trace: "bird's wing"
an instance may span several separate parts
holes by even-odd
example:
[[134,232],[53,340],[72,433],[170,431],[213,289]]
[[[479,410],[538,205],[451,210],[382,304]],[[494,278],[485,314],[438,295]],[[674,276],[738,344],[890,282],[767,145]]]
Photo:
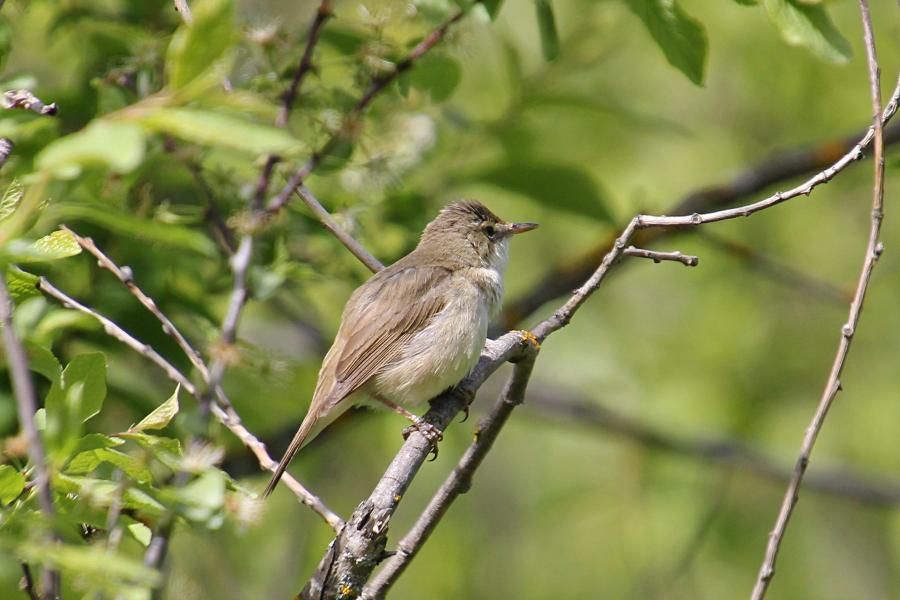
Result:
[[[427,326],[433,316],[445,308],[452,271],[442,267],[425,267],[417,266],[397,269],[381,274],[359,289],[357,301],[351,304],[353,310],[344,315],[343,325],[349,328],[345,343],[336,359],[334,386],[328,396],[332,406],[358,389],[380,370],[397,357],[410,337]],[[398,298],[407,298],[406,302],[398,301]]]

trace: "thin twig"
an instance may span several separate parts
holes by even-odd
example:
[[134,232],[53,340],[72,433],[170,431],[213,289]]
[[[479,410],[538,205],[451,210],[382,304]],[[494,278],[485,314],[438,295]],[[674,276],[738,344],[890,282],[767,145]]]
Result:
[[164,333],[173,338],[184,353],[205,380],[209,380],[209,372],[199,352],[193,348],[187,340],[170,319],[160,310],[155,301],[144,293],[135,283],[133,273],[129,267],[120,267],[102,252],[95,244],[91,238],[81,236],[63,224],[61,228],[73,236],[80,246],[94,256],[97,260],[99,265],[114,274],[140,302],[150,312],[162,323]]
[[[107,334],[123,343],[155,364],[173,381],[181,385],[185,392],[200,400],[200,392],[189,379],[151,347],[136,339],[111,320],[77,301],[54,286],[43,277],[38,284],[41,290],[60,301],[65,307],[72,308],[90,316],[102,324]],[[263,443],[256,438],[243,424],[221,387],[217,386],[215,390],[217,402],[211,403],[211,413],[245,445],[250,449],[257,458],[261,467],[268,471],[273,471],[278,464],[268,454]],[[308,506],[337,532],[343,525],[343,520],[323,503],[318,497],[309,491],[293,477],[287,475],[282,479],[304,505]]]
[[[20,589],[26,593],[30,600],[41,600],[36,587],[32,572],[28,563],[23,561],[20,564],[23,572],[23,576],[20,583]],[[2,7],[2,0],[0,0],[0,7]]]
[[191,10],[187,0],[174,0],[174,5],[176,10],[179,14],[185,24],[189,26],[193,24],[193,19]]
[[827,382],[811,422],[806,431],[794,472],[785,494],[774,528],[770,534],[764,558],[751,596],[751,600],[763,600],[775,572],[775,565],[782,540],[799,496],[799,490],[817,438],[832,403],[841,387],[840,379],[860,317],[873,269],[883,250],[883,246],[879,239],[883,215],[884,168],[883,147],[883,128],[881,114],[880,78],[870,14],[867,0],[859,0],[869,72],[873,120],[874,143],[873,160],[874,167],[871,222],[869,236],[854,298],[850,304],[847,322],[843,325],[837,350]]
[[[52,542],[58,539],[53,530],[55,513],[44,445],[35,423],[35,415],[38,406],[33,382],[24,348],[15,331],[13,321],[13,303],[6,286],[5,279],[0,276],[0,324],[3,330],[3,342],[6,353],[6,360],[10,371],[20,425],[25,435],[29,459],[32,466],[38,504],[50,530],[49,536]],[[43,569],[42,581],[44,594],[55,599],[59,593],[60,585],[59,572],[45,565]]]
[[52,116],[58,113],[58,107],[56,103],[46,104],[38,98],[31,91],[20,89],[6,91],[0,98],[0,108],[5,109],[21,109],[30,111],[43,116]]
[[299,65],[294,74],[292,81],[285,94],[283,103],[276,119],[276,125],[280,127],[286,127],[299,90],[305,77],[313,68],[312,60],[313,52],[325,23],[334,14],[329,0],[321,0],[315,16],[309,30],[305,47]]
[[402,574],[432,533],[457,497],[470,489],[475,472],[481,464],[515,408],[523,402],[526,390],[537,352],[533,351],[514,365],[514,370],[499,397],[488,414],[479,424],[475,431],[473,442],[429,502],[427,506],[408,533],[399,541],[396,552],[366,587],[361,597],[370,600],[383,598],[391,587]]
[[333,217],[321,204],[304,184],[297,188],[296,193],[301,199],[316,215],[326,229],[334,235],[337,239],[373,273],[383,269],[384,265],[372,255],[357,241],[338,224]]
[[624,255],[635,257],[649,259],[656,263],[663,261],[670,261],[679,262],[686,266],[693,267],[699,265],[699,257],[691,255],[683,255],[680,251],[664,252],[656,251],[630,246],[624,250]]

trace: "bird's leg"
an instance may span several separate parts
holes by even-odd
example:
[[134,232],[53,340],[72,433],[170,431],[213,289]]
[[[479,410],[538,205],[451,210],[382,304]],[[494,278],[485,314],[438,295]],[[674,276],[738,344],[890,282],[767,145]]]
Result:
[[432,460],[436,459],[438,454],[438,442],[442,441],[443,435],[441,430],[421,417],[417,416],[398,404],[379,395],[374,396],[380,402],[395,412],[403,416],[413,423],[411,426],[404,428],[402,437],[406,440],[413,431],[417,431],[424,436],[431,445]]

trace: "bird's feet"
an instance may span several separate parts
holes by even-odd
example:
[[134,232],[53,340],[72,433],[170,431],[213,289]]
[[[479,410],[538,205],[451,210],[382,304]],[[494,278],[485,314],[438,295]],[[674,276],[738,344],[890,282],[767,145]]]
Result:
[[431,456],[430,460],[435,460],[438,455],[438,443],[443,440],[443,433],[438,427],[431,423],[420,417],[415,417],[413,424],[405,428],[402,433],[404,440],[408,438],[411,433],[417,432],[424,436],[431,446],[430,454]]

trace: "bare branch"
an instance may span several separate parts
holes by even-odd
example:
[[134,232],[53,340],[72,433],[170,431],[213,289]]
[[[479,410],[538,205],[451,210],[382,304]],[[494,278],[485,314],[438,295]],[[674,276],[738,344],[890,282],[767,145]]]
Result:
[[6,91],[0,99],[0,108],[7,109],[21,109],[31,111],[43,116],[52,116],[58,113],[58,107],[56,103],[45,104],[31,92],[27,90],[22,89]]
[[686,266],[693,267],[699,265],[699,257],[690,255],[683,255],[680,251],[666,252],[661,252],[630,246],[624,250],[624,255],[635,257],[649,259],[656,263],[663,261],[670,261],[679,262]]
[[[23,576],[20,582],[20,589],[26,593],[30,600],[41,600],[36,587],[35,583],[29,564],[26,562],[21,562],[20,564],[23,572]],[[0,0],[0,7],[2,7],[2,0]]]
[[[751,596],[752,600],[763,600],[775,572],[775,565],[782,540],[799,496],[799,490],[817,438],[832,403],[841,387],[840,379],[861,314],[872,271],[883,250],[883,246],[879,239],[883,213],[884,164],[883,153],[884,148],[879,71],[869,8],[867,0],[859,0],[869,72],[873,118],[872,134],[874,139],[874,182],[870,231],[862,267],[854,297],[850,304],[847,322],[842,326],[839,344],[825,388],[811,422],[806,430],[800,453],[773,530],[770,534],[764,558]],[[896,93],[891,102],[896,109]]]
[[[57,540],[56,536],[52,529],[55,513],[43,441],[37,430],[35,422],[35,414],[37,410],[37,400],[25,350],[16,334],[13,323],[13,303],[6,286],[5,279],[0,276],[0,323],[3,329],[3,342],[17,406],[19,421],[26,438],[29,459],[33,467],[35,485],[38,504],[50,529],[50,540]],[[45,565],[42,578],[43,591],[49,598],[56,598],[60,589],[59,572]]]
[[304,184],[296,188],[296,193],[301,199],[316,215],[320,220],[325,228],[334,235],[337,239],[373,273],[383,269],[384,265],[370,253],[338,224],[330,213],[323,207],[312,193]]
[[310,26],[305,47],[298,67],[294,74],[292,81],[286,93],[280,110],[276,120],[276,125],[280,127],[286,127],[298,92],[306,75],[313,69],[312,56],[325,22],[334,14],[329,0],[321,0],[314,19]]
[[[77,310],[99,321],[107,334],[120,341],[158,366],[173,381],[179,384],[189,394],[200,400],[201,394],[194,384],[174,366],[148,345],[136,339],[111,320],[75,300],[42,278],[39,285],[41,290],[60,301],[63,306]],[[216,386],[215,391],[217,402],[210,402],[211,413],[253,452],[262,468],[272,472],[278,464],[268,454],[263,443],[256,438],[244,425],[220,386]],[[339,531],[343,524],[343,520],[323,503],[318,497],[309,491],[293,477],[287,475],[282,479],[303,504],[307,505],[323,518],[334,530]]]
[[368,599],[383,598],[428,539],[456,498],[470,489],[474,474],[492,447],[494,442],[515,408],[522,403],[537,352],[533,351],[517,363],[500,396],[489,413],[477,426],[473,441],[456,466],[441,485],[411,529],[399,542],[396,553],[392,555],[383,568],[365,588],[361,597]]

